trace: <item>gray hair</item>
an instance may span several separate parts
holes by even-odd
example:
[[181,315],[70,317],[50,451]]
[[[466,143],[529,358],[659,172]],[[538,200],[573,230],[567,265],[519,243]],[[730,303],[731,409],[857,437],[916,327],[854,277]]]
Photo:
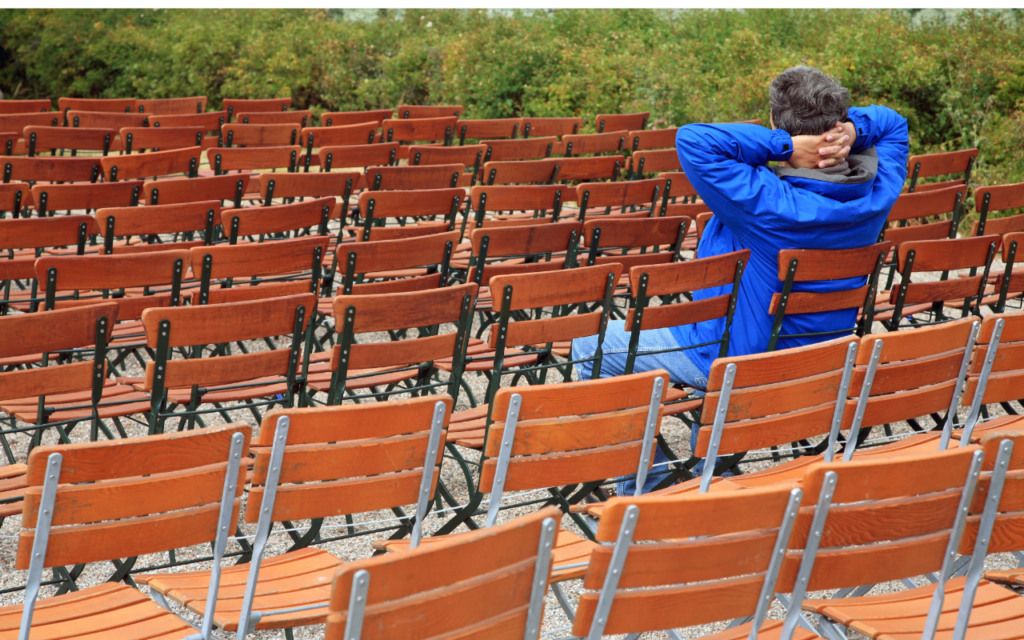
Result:
[[778,129],[784,130],[792,136],[801,135],[822,135],[847,116],[851,93],[837,81],[814,67],[798,66],[787,69],[779,74],[770,85],[770,108],[773,124]]

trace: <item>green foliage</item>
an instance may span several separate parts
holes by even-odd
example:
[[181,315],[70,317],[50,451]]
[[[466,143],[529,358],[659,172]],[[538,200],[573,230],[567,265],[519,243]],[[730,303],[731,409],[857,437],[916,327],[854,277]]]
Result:
[[910,119],[913,153],[983,146],[976,176],[981,183],[1021,181],[1024,160],[1017,143],[1024,129],[1024,27],[1018,12],[869,10],[567,10],[523,12],[468,10],[379,10],[375,19],[348,20],[346,10],[74,10],[0,10],[0,87],[7,97],[158,97],[206,95],[215,109],[224,97],[292,97],[295,107],[318,111],[373,109],[406,103],[463,104],[470,118],[582,115],[589,130],[597,113],[651,111],[651,121],[661,127],[691,122],[767,118],[767,85],[776,73],[798,63],[818,66],[849,88],[857,105],[886,104]]

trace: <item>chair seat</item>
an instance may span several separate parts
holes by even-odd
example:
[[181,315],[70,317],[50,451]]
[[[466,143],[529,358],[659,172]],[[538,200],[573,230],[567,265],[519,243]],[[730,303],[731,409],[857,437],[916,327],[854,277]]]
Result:
[[0,501],[18,499],[13,502],[0,502],[0,520],[10,515],[21,514],[23,503],[19,498],[23,498],[24,491],[27,486],[26,475],[28,466],[24,464],[11,464],[0,467]]
[[[326,605],[329,601],[333,574],[343,561],[326,551],[319,549],[303,549],[263,560],[260,569],[253,611],[269,611],[322,603]],[[205,607],[210,574],[208,570],[163,574],[143,574],[135,577],[136,582],[148,585],[151,589],[201,615]],[[246,563],[223,568],[214,620],[217,627],[229,631],[237,630],[250,565]],[[256,629],[276,629],[324,623],[327,613],[327,607],[262,618]]]
[[[553,550],[553,559],[551,583],[583,577],[587,570],[586,564],[591,554],[599,545],[570,531],[560,530],[557,536]],[[374,544],[374,548],[381,548],[390,553],[409,550],[410,541],[406,539],[393,541],[387,540]],[[455,541],[470,535],[474,532],[465,532],[456,534],[423,538],[420,546]],[[576,568],[571,565],[584,564]]]
[[[464,370],[470,372],[491,371],[494,367],[494,359],[496,355],[496,351],[483,343],[467,346],[467,360]],[[532,365],[537,363],[540,354],[529,353],[516,349],[506,349],[502,365],[503,370],[517,366]],[[435,366],[442,371],[452,371],[453,365],[453,358],[443,358],[435,361]]]
[[[161,607],[138,590],[123,584],[106,583],[97,586],[58,596],[41,599],[36,603],[31,634],[32,640],[60,640],[64,639],[89,640],[181,640],[197,631],[172,613]],[[0,608],[0,640],[15,640],[18,636],[23,606],[19,604]]]
[[[804,601],[803,609],[821,614],[872,639],[907,640],[920,638],[928,612],[935,586],[928,586],[876,596]],[[988,640],[1019,638],[1024,634],[1024,626],[1020,621],[1024,616],[1024,600],[1014,592],[983,580],[976,593],[968,631],[968,638],[984,638]],[[956,578],[947,582],[945,597],[935,639],[951,637],[962,598],[966,578]]]
[[[992,433],[996,433],[1000,431],[1008,431],[1017,429],[1024,425],[1018,423],[1024,419],[1020,416],[1010,415],[1005,415],[983,422],[979,422],[972,431],[971,438],[971,444],[980,443],[982,438]],[[955,440],[960,440],[962,435],[962,431],[956,431],[952,434],[951,438]]]
[[[150,410],[150,396],[118,381],[107,379],[103,389],[98,412],[100,419],[125,416]],[[45,397],[45,406],[54,410],[47,421],[53,423],[70,420],[91,418],[91,389],[50,395]],[[16,416],[18,420],[31,424],[37,424],[38,397],[23,398],[8,400],[0,404],[0,410]]]

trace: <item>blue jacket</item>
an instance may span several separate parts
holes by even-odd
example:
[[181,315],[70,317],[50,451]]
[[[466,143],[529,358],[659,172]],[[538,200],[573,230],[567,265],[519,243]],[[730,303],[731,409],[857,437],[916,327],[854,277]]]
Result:
[[[773,318],[768,312],[771,295],[782,290],[783,282],[778,279],[778,252],[783,249],[847,249],[867,246],[876,242],[890,210],[904,185],[909,145],[907,120],[883,105],[848,110],[857,134],[849,159],[853,176],[831,176],[812,170],[769,168],[767,162],[787,160],[792,152],[792,139],[787,132],[749,124],[689,125],[680,128],[676,140],[678,154],[687,177],[714,215],[704,230],[698,250],[699,257],[708,257],[745,249],[752,251],[740,285],[728,354],[734,356],[763,352],[767,349]],[[782,334],[825,332],[854,326],[857,310],[848,310],[785,317]],[[671,328],[676,341],[683,346],[720,340],[724,327],[724,319]],[[826,292],[863,286],[866,278],[793,284],[793,290]],[[707,375],[720,347],[716,344],[685,351],[692,362]],[[837,336],[780,339],[779,350],[833,338]],[[694,292],[697,301],[731,292],[731,285]]]

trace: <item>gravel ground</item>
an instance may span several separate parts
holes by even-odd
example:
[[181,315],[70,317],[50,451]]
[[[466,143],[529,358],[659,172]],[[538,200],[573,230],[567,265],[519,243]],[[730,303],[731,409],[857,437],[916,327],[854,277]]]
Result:
[[[23,585],[27,572],[13,570],[16,547],[16,536],[21,527],[20,518],[16,516],[6,518],[0,530],[0,590]],[[318,545],[346,562],[368,557],[372,552],[370,545],[375,540],[386,538],[389,534],[385,532],[367,534]],[[690,455],[689,430],[681,421],[670,417],[662,424],[662,433],[670,445],[681,457]],[[460,470],[451,460],[445,460],[441,478],[461,505],[468,499],[466,483]],[[543,629],[553,637],[564,636],[566,632],[552,632],[568,625],[569,621],[549,592]],[[393,524],[394,516],[389,510],[356,515],[356,529],[361,532]],[[77,582],[80,588],[102,583],[113,572],[110,563],[88,564]],[[271,538],[267,551],[268,557],[284,553],[290,545],[290,537],[278,530]],[[986,569],[1003,569],[1017,566],[1017,561],[1006,553],[989,556]],[[483,375],[467,374],[467,381],[477,398],[484,398],[487,382]],[[323,536],[341,535],[347,525],[341,517],[325,520]],[[209,556],[209,546],[178,549],[178,561]],[[725,628],[725,624],[684,629],[679,633],[686,638],[694,638]],[[450,511],[428,516],[425,525],[425,535],[434,532],[449,518]],[[233,410],[228,412],[231,420],[250,423],[257,431],[259,427],[249,410]],[[315,626],[295,630],[294,638],[322,638],[324,628]],[[167,553],[138,558],[137,567],[153,566],[168,561]],[[580,592],[581,580],[562,583],[566,593],[574,603]],[[501,513],[500,522],[531,511],[535,507],[509,508]],[[130,436],[144,436],[148,430],[144,424],[125,421]],[[26,458],[28,437],[13,439],[19,461]],[[20,603],[24,597],[20,591],[0,595],[1,605]],[[913,432],[907,424],[893,425],[893,437],[903,437]],[[255,632],[251,637],[262,639],[285,637],[282,631]],[[904,588],[900,583],[877,585],[873,593],[883,593]],[[742,464],[743,471],[748,472],[769,466],[770,462]],[[88,428],[79,427],[71,439],[79,442],[88,438]],[[142,375],[142,368],[129,359],[127,375]],[[208,424],[224,423],[224,418],[216,413],[206,416]],[[210,565],[207,561],[170,570],[192,570]],[[781,618],[784,609],[776,602],[769,617]],[[563,518],[562,527],[581,533],[569,518]],[[256,526],[242,524],[241,529],[244,535],[252,537]],[[242,551],[237,540],[229,542],[228,553]],[[461,393],[458,409],[470,408],[465,393]],[[463,453],[469,461],[477,458],[477,452],[463,449]],[[249,345],[251,351],[267,348],[261,341]],[[53,594],[53,587],[44,587],[40,596],[46,597]],[[45,443],[57,442],[52,430],[44,439]],[[387,340],[386,334],[370,336],[370,341]],[[294,525],[302,531],[309,527],[309,522],[298,522]],[[645,634],[644,638],[667,638],[666,634]],[[198,622],[195,616],[178,610],[194,622]],[[520,498],[538,498],[541,494],[534,493]],[[174,429],[176,423],[168,421],[167,430]],[[875,327],[877,334],[886,332],[879,326]],[[811,597],[823,597],[829,594],[819,593]],[[871,438],[882,436],[879,429]],[[510,503],[516,496],[506,496]],[[613,494],[614,486],[605,489]],[[509,380],[505,379],[502,386],[508,386]],[[404,510],[412,512],[412,504]],[[1002,414],[1001,408],[994,415]]]

